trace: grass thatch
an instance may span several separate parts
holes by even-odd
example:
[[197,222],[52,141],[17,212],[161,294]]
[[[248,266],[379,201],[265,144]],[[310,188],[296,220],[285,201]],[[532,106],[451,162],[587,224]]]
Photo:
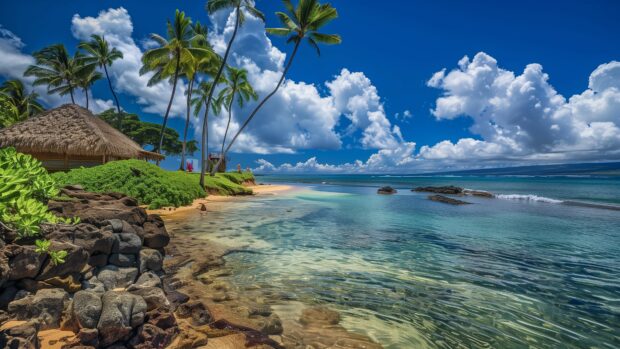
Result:
[[143,150],[139,145],[101,119],[95,116],[88,110],[77,105],[68,104],[48,111],[7,128],[0,130],[0,147],[14,147],[20,152],[32,154],[41,153],[52,153],[74,155],[97,156],[106,156],[110,158],[145,158],[155,160],[164,158],[160,155]]

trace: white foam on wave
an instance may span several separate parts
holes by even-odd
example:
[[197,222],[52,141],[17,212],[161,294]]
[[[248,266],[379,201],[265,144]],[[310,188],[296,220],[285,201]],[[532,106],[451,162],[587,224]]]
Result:
[[558,204],[564,202],[561,200],[554,199],[531,194],[497,194],[496,198],[508,200],[516,200],[525,201],[540,202]]

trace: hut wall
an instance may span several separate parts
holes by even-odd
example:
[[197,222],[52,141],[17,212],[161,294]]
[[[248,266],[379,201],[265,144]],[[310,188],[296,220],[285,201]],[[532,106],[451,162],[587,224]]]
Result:
[[62,154],[50,153],[31,153],[31,155],[41,161],[43,166],[50,172],[70,170],[68,169],[83,167],[91,167],[101,165],[103,162],[103,157],[99,156],[75,155],[70,155],[66,157]]

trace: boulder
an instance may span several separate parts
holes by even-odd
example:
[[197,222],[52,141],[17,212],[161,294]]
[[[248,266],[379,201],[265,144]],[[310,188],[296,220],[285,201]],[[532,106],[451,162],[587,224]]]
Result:
[[77,334],[77,338],[80,343],[81,344],[87,346],[98,347],[99,340],[98,339],[98,330],[95,328],[81,328]]
[[397,193],[397,190],[389,186],[384,186],[380,188],[377,191],[378,194],[393,194]]
[[80,291],[75,293],[72,306],[71,315],[75,319],[77,326],[81,329],[94,329],[97,327],[102,311],[102,295],[91,291]]
[[88,264],[94,267],[102,267],[106,265],[107,265],[108,261],[109,258],[107,254],[95,254],[97,255],[92,255],[89,257]]
[[11,270],[10,266],[9,265],[9,260],[5,253],[3,253],[5,245],[0,246],[0,288],[4,286],[7,280],[8,281]]
[[471,203],[451,198],[441,195],[431,195],[427,197],[429,200],[448,204],[455,205],[462,205],[471,204]]
[[37,335],[39,330],[39,323],[35,320],[23,323],[4,329],[0,333],[0,348],[15,349],[36,349],[40,347],[39,339]]
[[149,215],[149,219],[151,220],[144,223],[142,232],[138,231],[138,234],[142,233],[142,237],[144,246],[155,249],[159,249],[164,247],[168,245],[170,238],[168,233],[163,223],[160,224],[158,220],[152,217],[156,217],[160,219],[159,216]]
[[150,311],[155,309],[168,310],[170,309],[170,304],[164,292],[161,288],[155,287],[147,287],[143,288],[132,290],[130,292],[137,295],[142,297],[145,301],[147,305],[147,310]]
[[141,273],[148,271],[153,271],[157,272],[162,270],[163,264],[163,258],[162,254],[158,251],[154,249],[147,248],[143,248],[139,254],[139,269]]
[[146,272],[141,274],[137,280],[133,284],[128,287],[128,291],[139,290],[137,289],[154,287],[161,288],[162,286],[162,282],[159,276],[152,272]]
[[454,195],[463,193],[463,188],[458,187],[454,186],[441,186],[437,187],[433,186],[430,186],[426,187],[417,187],[413,189],[412,190],[412,191],[421,192],[428,192],[442,194],[450,194]]
[[96,276],[94,276],[89,279],[85,280],[82,281],[82,289],[98,293],[102,293],[106,290],[104,285],[101,281],[100,282]]
[[114,235],[117,240],[112,248],[112,253],[138,254],[142,246],[142,241],[140,237],[136,234],[132,233],[119,233]]
[[172,312],[168,311],[162,311],[158,309],[147,312],[147,322],[158,327],[163,329],[167,329],[172,328],[177,326],[176,318]]
[[61,289],[43,289],[36,292],[36,294],[27,296],[21,299],[12,301],[8,306],[9,313],[18,320],[23,320],[38,319],[41,324],[41,329],[57,328],[60,324],[60,319],[64,309],[65,305],[69,298],[67,292]]
[[32,245],[23,246],[11,244],[4,247],[5,254],[8,259],[9,274],[8,277],[9,280],[17,280],[25,278],[35,278],[38,274],[46,258],[46,256],[35,251],[36,247]]
[[44,235],[47,239],[71,243],[83,247],[90,255],[103,254],[110,254],[112,248],[115,241],[114,235],[110,232],[96,227],[96,226],[89,224],[81,223],[77,225],[64,225],[60,224],[56,225],[46,225],[44,231]]
[[74,293],[81,290],[82,286],[80,280],[82,274],[76,273],[63,276],[56,276],[49,279],[44,280],[37,283],[37,289],[52,288],[61,288],[70,293]]
[[100,346],[104,347],[112,344],[118,341],[123,341],[129,339],[133,329],[143,324],[147,307],[146,303],[142,297],[126,292],[107,291],[102,298],[102,310],[97,327],[99,332]]
[[172,341],[177,331],[167,331],[148,323],[141,326],[137,331],[137,335],[132,338],[130,342],[131,347],[135,349],[140,349],[163,348],[167,347]]
[[63,276],[74,273],[80,273],[87,263],[89,256],[87,251],[83,247],[72,244],[72,243],[52,241],[50,248],[50,251],[59,251],[63,250],[67,252],[67,256],[64,258],[65,262],[55,265],[50,258],[47,258],[36,280],[44,280],[52,278],[56,276]]
[[6,309],[8,305],[15,297],[17,293],[18,289],[13,286],[12,286],[1,289],[0,296],[0,309]]
[[145,222],[147,215],[144,209],[135,205],[135,201],[115,193],[99,194],[67,190],[63,189],[62,192],[67,196],[85,200],[62,201],[55,201],[51,200],[48,204],[50,210],[57,212],[66,217],[79,217],[82,223],[92,224],[99,227],[107,226],[110,220],[117,219],[125,221],[130,224],[141,225]]
[[127,267],[127,268],[108,265],[105,267],[100,269],[96,276],[98,281],[103,284],[106,290],[112,290],[118,288],[125,288],[134,283],[138,275],[138,268]]
[[114,218],[114,219],[107,220],[105,223],[112,229],[113,233],[121,233],[123,230],[123,221],[119,219]]
[[120,254],[116,253],[109,256],[109,263],[116,266],[123,267],[133,267],[137,265],[137,262],[136,255],[132,254]]

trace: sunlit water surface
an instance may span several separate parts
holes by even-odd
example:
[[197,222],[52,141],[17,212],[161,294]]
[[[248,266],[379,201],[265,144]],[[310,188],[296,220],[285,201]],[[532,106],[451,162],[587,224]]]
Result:
[[[235,204],[233,211],[213,212],[187,222],[193,232],[205,235],[210,239],[249,250],[254,253],[234,253],[226,257],[228,265],[236,269],[232,281],[240,287],[260,287],[282,295],[276,309],[282,312],[296,304],[326,304],[342,313],[344,326],[350,330],[368,335],[388,348],[620,348],[620,211],[565,205],[562,199],[614,205],[620,204],[620,181],[616,179],[562,178],[469,178],[335,177],[263,177],[258,180],[268,182],[305,182],[299,190],[271,196],[257,197]],[[428,201],[425,194],[408,191],[414,186],[453,184],[507,195],[505,199],[466,198],[473,205],[453,206]],[[376,195],[376,187],[389,183],[399,189],[399,194],[388,196]]]

